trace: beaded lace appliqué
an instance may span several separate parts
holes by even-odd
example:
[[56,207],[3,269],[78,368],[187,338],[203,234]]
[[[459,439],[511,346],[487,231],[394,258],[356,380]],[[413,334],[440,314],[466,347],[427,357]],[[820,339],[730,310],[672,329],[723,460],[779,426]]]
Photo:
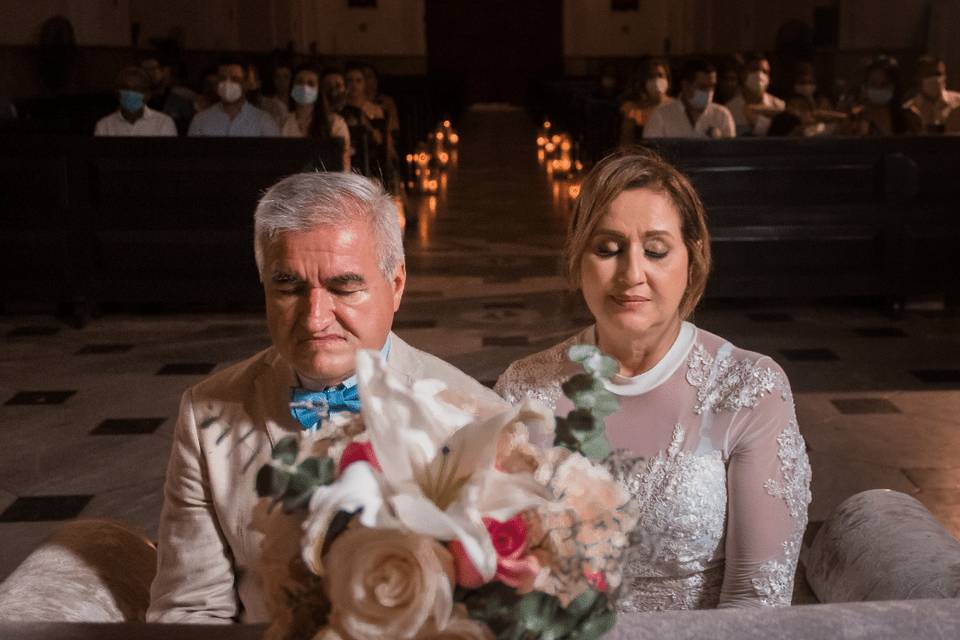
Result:
[[685,435],[681,425],[676,424],[669,448],[650,459],[639,458],[623,450],[615,451],[606,461],[612,473],[632,496],[634,505],[640,511],[638,523],[631,534],[630,547],[624,560],[624,582],[618,609],[627,612],[669,609],[690,609],[716,606],[722,585],[723,569],[722,555],[727,501],[725,467],[719,451],[696,455],[681,450]]
[[810,484],[811,472],[806,454],[805,444],[795,419],[791,419],[777,439],[782,480],[769,479],[763,484],[769,495],[783,499],[794,524],[793,533],[783,542],[784,562],[772,560],[765,563],[759,568],[760,576],[752,579],[753,588],[764,604],[784,606],[791,604],[793,578],[800,549],[800,545],[807,521],[807,508],[811,500]]
[[788,394],[783,376],[778,370],[768,367],[758,367],[755,363],[745,359],[738,361],[729,356],[714,357],[709,354],[702,344],[697,343],[693,348],[688,361],[687,381],[697,389],[697,403],[693,410],[698,416],[704,412],[726,410],[735,411],[744,407],[753,408],[762,396],[780,387],[785,400]]
[[516,403],[526,398],[537,400],[554,411],[562,392],[561,385],[564,379],[563,366],[567,361],[567,352],[569,347],[578,341],[576,335],[547,350],[515,362],[507,369],[497,382],[494,390],[508,402]]

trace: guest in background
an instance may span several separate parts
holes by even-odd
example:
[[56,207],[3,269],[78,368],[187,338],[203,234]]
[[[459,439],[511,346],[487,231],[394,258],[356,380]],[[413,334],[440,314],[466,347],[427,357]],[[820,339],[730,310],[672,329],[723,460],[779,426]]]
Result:
[[284,63],[279,63],[274,68],[270,76],[271,82],[270,90],[261,103],[261,108],[269,113],[281,128],[285,122],[290,112],[288,104],[291,96],[291,83],[293,75],[291,67]]
[[254,64],[247,64],[244,73],[243,89],[247,102],[256,107],[262,110],[263,95],[262,88],[261,74],[258,66]]
[[735,97],[740,95],[740,77],[743,66],[743,58],[738,54],[729,57],[721,61],[717,66],[718,78],[714,101],[719,104],[724,105]]
[[323,72],[321,83],[323,94],[328,112],[341,114],[346,102],[346,83],[343,71],[337,67],[327,67]]
[[670,74],[669,67],[666,61],[660,58],[648,58],[643,64],[632,88],[631,95],[626,96],[620,107],[622,116],[621,133],[621,144],[630,144],[641,138],[644,127],[655,109],[662,105],[674,101],[668,94],[670,87]]
[[904,98],[899,67],[895,59],[885,56],[880,56],[870,63],[865,72],[865,81],[862,88],[861,103],[853,108],[852,115],[852,126],[849,132],[854,135],[879,136],[901,135],[919,132],[921,127],[919,117],[903,107]]
[[593,92],[592,97],[596,100],[611,102],[615,102],[619,93],[619,84],[617,70],[615,66],[611,64],[607,64],[602,67],[599,79],[599,85]]
[[769,128],[771,118],[785,108],[784,101],[767,92],[770,81],[770,63],[764,54],[752,54],[745,62],[740,79],[740,93],[729,100],[725,105],[733,116],[737,130],[737,135],[745,135],[764,136]]
[[716,70],[713,65],[703,59],[691,59],[684,63],[681,72],[681,90],[679,99],[662,105],[653,111],[643,131],[644,138],[674,137],[682,138],[701,137],[719,138],[724,137],[734,137],[736,133],[733,117],[727,108],[712,101],[717,82]]
[[345,72],[346,89],[345,104],[340,112],[351,131],[351,139],[359,142],[363,136],[369,141],[369,154],[365,162],[361,165],[360,151],[357,151],[358,168],[366,174],[363,164],[368,164],[369,171],[386,176],[391,175],[390,166],[390,140],[385,113],[383,109],[368,99],[362,67],[355,65],[350,65]]
[[198,113],[211,107],[219,102],[218,87],[219,80],[216,67],[212,67],[207,69],[203,74],[200,86],[200,91],[196,95],[194,103],[194,112]]
[[298,67],[293,77],[290,109],[281,131],[283,137],[310,137],[318,139],[341,138],[343,145],[343,171],[350,172],[350,138],[348,126],[339,114],[328,114],[323,100],[319,99],[320,73],[315,66],[308,64]]
[[[387,130],[391,144],[392,152],[395,154],[395,147],[399,138],[400,123],[398,110],[393,98],[380,92],[378,71],[371,65],[365,64],[362,69],[366,85],[366,91],[369,101],[381,108],[386,116],[387,124]],[[396,160],[396,155],[391,160]]]
[[279,129],[272,117],[267,113],[248,103],[245,97],[244,84],[246,75],[243,63],[235,59],[226,59],[218,66],[218,77],[217,92],[220,102],[197,114],[191,123],[189,130],[189,136],[252,137],[280,136]]
[[[838,123],[846,118],[845,114],[836,111],[828,98],[818,90],[818,86],[813,65],[807,62],[800,62],[794,68],[793,92],[786,101],[786,111],[793,114],[800,119],[804,136],[829,135],[835,132]],[[771,129],[767,135],[774,135]]]
[[194,107],[197,96],[195,92],[188,88],[179,84],[177,79],[181,76],[179,60],[165,55],[158,57],[151,57],[141,61],[141,66],[147,73],[151,81],[151,92],[146,105],[156,111],[160,111],[170,116],[174,120],[179,134],[185,134],[195,112]]
[[137,66],[129,66],[120,71],[117,81],[118,100],[120,105],[117,111],[99,120],[96,125],[94,135],[99,136],[177,136],[176,124],[171,117],[161,112],[149,108],[145,103],[150,91],[150,79],[145,71]]
[[919,120],[921,131],[925,133],[943,133],[949,114],[960,106],[960,92],[946,90],[946,68],[943,61],[933,56],[923,56],[917,60],[915,79],[916,95],[904,103],[904,107],[912,112]]

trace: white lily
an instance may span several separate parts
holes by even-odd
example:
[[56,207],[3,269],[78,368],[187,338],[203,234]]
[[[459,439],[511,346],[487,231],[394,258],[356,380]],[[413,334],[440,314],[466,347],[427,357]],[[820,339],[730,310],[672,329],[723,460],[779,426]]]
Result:
[[[494,468],[498,437],[503,428],[519,419],[535,428],[552,428],[553,414],[533,402],[510,408],[483,420],[474,421],[472,416],[436,398],[445,387],[440,381],[421,380],[408,387],[388,370],[378,352],[362,351],[357,354],[357,369],[363,421],[382,473],[378,474],[366,463],[353,463],[333,486],[318,489],[310,503],[310,529],[321,536],[337,511],[363,509],[360,520],[365,526],[404,529],[441,540],[459,540],[476,569],[487,580],[494,578],[497,556],[482,518],[504,520],[542,503],[546,491],[528,474],[506,474]],[[315,551],[311,568],[322,571]]]

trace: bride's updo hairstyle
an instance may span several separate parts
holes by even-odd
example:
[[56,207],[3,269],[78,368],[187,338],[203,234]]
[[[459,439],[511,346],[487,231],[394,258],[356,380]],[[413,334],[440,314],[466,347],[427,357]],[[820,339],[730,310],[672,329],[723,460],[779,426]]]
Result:
[[607,213],[612,202],[624,191],[641,188],[649,189],[669,197],[679,214],[681,231],[689,258],[688,280],[686,290],[680,302],[679,313],[682,319],[688,318],[703,295],[711,266],[710,244],[705,210],[701,200],[687,178],[655,152],[641,147],[627,147],[604,158],[586,176],[575,204],[564,250],[564,270],[569,283],[575,290],[580,288],[581,260],[599,221]]

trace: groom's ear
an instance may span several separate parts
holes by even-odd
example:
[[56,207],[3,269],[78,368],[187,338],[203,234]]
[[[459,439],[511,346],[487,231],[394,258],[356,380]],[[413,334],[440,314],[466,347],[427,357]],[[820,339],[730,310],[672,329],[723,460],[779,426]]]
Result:
[[397,267],[396,271],[391,281],[391,285],[393,290],[393,307],[395,313],[398,310],[400,305],[405,286],[406,276],[405,263],[401,262]]

